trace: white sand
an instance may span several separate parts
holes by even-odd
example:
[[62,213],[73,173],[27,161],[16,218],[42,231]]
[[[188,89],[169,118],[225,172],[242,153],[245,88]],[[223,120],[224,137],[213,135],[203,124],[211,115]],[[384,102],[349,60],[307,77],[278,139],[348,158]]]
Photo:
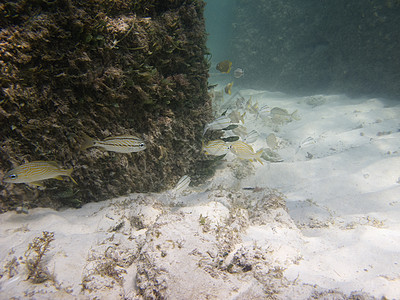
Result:
[[[279,94],[242,90],[245,100],[253,93],[253,103],[266,104],[297,111],[302,119],[278,126],[247,113],[245,123],[247,129],[256,129],[261,135],[253,145],[256,150],[267,147],[265,137],[275,130],[281,145],[274,151],[282,157],[283,162],[263,163],[234,160],[233,154],[228,154],[223,168],[219,169],[213,180],[201,187],[190,187],[187,195],[174,198],[169,194],[135,194],[99,203],[89,204],[78,210],[70,209],[59,212],[48,209],[35,209],[26,214],[6,213],[0,216],[0,251],[1,263],[0,298],[71,299],[132,299],[164,297],[171,299],[265,299],[268,295],[280,299],[345,299],[352,294],[364,299],[377,298],[400,299],[400,104],[379,99],[349,99],[344,96],[323,96],[292,98]],[[28,277],[27,262],[35,260],[35,254],[26,255],[27,246],[36,237],[41,237],[43,231],[54,232],[54,239],[38,265],[51,278],[44,282],[35,284]],[[316,141],[299,149],[299,143],[310,136]],[[273,188],[286,195],[286,201],[268,189]]]

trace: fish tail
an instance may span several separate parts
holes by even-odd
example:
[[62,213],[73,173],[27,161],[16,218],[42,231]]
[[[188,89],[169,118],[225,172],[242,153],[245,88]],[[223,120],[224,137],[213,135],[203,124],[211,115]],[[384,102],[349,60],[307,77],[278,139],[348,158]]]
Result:
[[228,74],[231,70],[232,64],[232,62],[229,62],[229,67],[227,71]]
[[78,184],[73,178],[71,175],[73,171],[73,167],[67,170],[66,171],[66,175],[70,178],[73,183]]
[[240,120],[240,122],[241,120],[243,125],[245,123],[244,118],[246,114],[246,112],[245,112],[241,115]]
[[84,140],[80,148],[81,152],[82,151],[94,146],[95,145],[95,141],[94,139],[90,137],[85,134],[84,135]]
[[261,156],[263,152],[263,149],[261,149],[255,153],[255,159],[263,165],[263,163],[261,159]]
[[291,118],[295,120],[300,120],[301,118],[298,113],[298,110],[296,110],[291,114]]
[[210,126],[206,125],[203,132],[203,137],[207,131],[209,127]]

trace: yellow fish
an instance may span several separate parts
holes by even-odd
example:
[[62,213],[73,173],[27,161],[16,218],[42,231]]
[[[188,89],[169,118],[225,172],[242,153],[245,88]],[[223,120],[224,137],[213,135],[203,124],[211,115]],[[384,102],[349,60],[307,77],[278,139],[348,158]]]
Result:
[[234,142],[231,145],[231,152],[241,159],[248,159],[252,161],[256,160],[263,164],[261,160],[261,156],[263,152],[263,149],[259,150],[258,152],[254,152],[253,148],[245,142],[239,140]]
[[205,153],[207,155],[212,155],[219,156],[227,154],[231,146],[222,140],[218,139],[219,140],[213,140],[206,143],[208,144],[204,144],[204,142],[202,142],[202,149]]
[[224,92],[228,94],[231,95],[231,91],[233,84],[233,82],[229,83],[225,86],[224,90],[226,91]]
[[228,60],[224,60],[224,61],[218,63],[216,67],[217,70],[223,73],[229,73],[231,69],[232,65],[232,62]]
[[127,135],[117,136],[109,137],[103,140],[96,140],[87,136],[86,135],[85,140],[80,150],[84,150],[91,147],[100,147],[108,151],[123,153],[139,152],[146,149],[146,146],[143,140],[135,136]]
[[53,178],[59,180],[63,180],[62,176],[67,176],[76,184],[78,183],[70,176],[74,168],[66,169],[62,169],[57,162],[51,161],[33,161],[19,166],[6,173],[3,181],[9,183],[29,183],[40,186],[42,185],[40,181]]
[[246,104],[247,104],[247,110],[252,114],[258,114],[258,102],[253,105],[252,106],[252,101],[251,97],[250,97]]

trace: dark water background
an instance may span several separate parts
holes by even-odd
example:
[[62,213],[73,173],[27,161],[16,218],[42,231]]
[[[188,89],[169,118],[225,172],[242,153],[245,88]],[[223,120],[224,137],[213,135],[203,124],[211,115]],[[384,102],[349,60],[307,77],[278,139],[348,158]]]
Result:
[[235,86],[285,92],[298,95],[321,93],[345,93],[351,96],[378,96],[400,99],[400,1],[396,0],[379,1],[375,0],[366,1],[352,0],[310,0],[306,1],[290,0],[235,0],[207,0],[206,13],[206,24],[209,35],[208,46],[212,54],[212,66],[210,73],[216,72],[215,65],[219,60],[230,59],[234,66],[245,68],[245,76],[235,82]]

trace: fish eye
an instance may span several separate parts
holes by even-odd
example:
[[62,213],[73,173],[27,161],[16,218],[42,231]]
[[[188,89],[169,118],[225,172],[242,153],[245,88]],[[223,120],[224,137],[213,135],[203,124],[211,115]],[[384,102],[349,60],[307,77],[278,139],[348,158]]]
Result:
[[18,176],[15,174],[10,174],[9,177],[11,179],[16,179]]
[[141,148],[145,146],[145,144],[144,143],[140,143],[139,146]]

